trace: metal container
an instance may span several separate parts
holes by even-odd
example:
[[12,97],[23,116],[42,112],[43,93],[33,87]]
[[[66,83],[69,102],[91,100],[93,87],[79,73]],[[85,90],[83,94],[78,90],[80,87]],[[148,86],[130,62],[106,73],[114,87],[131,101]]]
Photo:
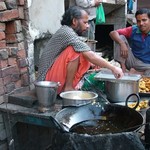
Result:
[[[138,94],[139,90],[139,83],[137,82],[117,82],[105,81],[105,91],[107,98],[110,102],[116,103],[121,102],[125,102],[127,97],[131,94],[136,93],[134,94]],[[136,96],[132,96],[130,99],[132,100],[130,101],[134,101],[138,99],[137,98]]]
[[[139,94],[139,81],[141,77],[141,75],[131,74],[127,74],[127,73],[120,79],[116,79],[110,70],[103,70],[101,71],[95,75],[95,79],[96,79],[100,80],[105,81],[105,93],[107,97],[107,99],[111,102],[116,103],[125,102],[128,96],[131,94],[136,93],[134,94]],[[131,101],[135,101],[137,100],[137,96],[133,96],[128,100]]]
[[87,45],[91,48],[91,50],[95,52],[96,50],[96,45],[97,41],[95,40],[88,40],[86,41]]
[[85,91],[66,91],[68,92],[64,92],[60,93],[60,98],[61,96],[63,100],[62,104],[63,102],[63,106],[80,106],[88,104],[93,102],[97,100],[98,94],[94,93],[95,92]]
[[44,107],[47,108],[55,103],[56,99],[58,86],[61,84],[59,83],[48,81],[39,81],[35,83],[36,94],[38,99],[38,102],[40,107]]

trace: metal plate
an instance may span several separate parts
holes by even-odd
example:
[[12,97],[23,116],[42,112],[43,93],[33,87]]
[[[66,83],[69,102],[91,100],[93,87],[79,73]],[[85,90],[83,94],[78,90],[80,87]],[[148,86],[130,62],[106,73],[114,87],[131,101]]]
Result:
[[106,81],[119,82],[126,82],[131,81],[129,82],[134,81],[139,81],[141,77],[141,75],[135,74],[131,74],[125,73],[125,74],[122,78],[118,79],[115,78],[111,71],[112,70],[104,69],[102,70],[95,75],[94,78],[98,80]]

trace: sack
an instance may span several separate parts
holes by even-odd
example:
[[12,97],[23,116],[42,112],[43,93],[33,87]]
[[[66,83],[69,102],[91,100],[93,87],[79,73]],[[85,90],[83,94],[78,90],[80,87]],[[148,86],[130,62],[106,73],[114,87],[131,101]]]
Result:
[[98,6],[96,10],[96,25],[105,23],[105,15],[103,5],[102,4]]

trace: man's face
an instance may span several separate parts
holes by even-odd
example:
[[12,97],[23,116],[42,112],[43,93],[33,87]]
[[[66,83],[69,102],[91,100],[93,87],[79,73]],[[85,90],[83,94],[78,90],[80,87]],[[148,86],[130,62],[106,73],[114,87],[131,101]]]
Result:
[[137,15],[136,17],[137,25],[141,31],[141,32],[146,34],[146,33],[150,32],[150,19],[149,19],[147,14],[143,14],[141,15]]
[[74,28],[75,32],[80,36],[84,34],[82,33],[84,33],[88,30],[89,26],[88,21],[88,14],[85,12],[84,11],[80,20],[79,18],[76,22],[76,24]]

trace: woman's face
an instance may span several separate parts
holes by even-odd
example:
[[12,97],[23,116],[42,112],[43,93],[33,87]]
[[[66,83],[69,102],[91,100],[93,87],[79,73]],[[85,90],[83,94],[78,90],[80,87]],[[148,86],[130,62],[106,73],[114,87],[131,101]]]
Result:
[[87,31],[89,27],[88,20],[88,16],[87,12],[83,11],[82,12],[82,17],[80,19],[76,19],[76,23],[74,27],[75,32],[79,35],[81,36],[81,35]]
[[141,31],[141,32],[146,34],[146,33],[150,32],[150,19],[147,14],[140,14],[142,15],[137,15],[136,17],[137,25]]

